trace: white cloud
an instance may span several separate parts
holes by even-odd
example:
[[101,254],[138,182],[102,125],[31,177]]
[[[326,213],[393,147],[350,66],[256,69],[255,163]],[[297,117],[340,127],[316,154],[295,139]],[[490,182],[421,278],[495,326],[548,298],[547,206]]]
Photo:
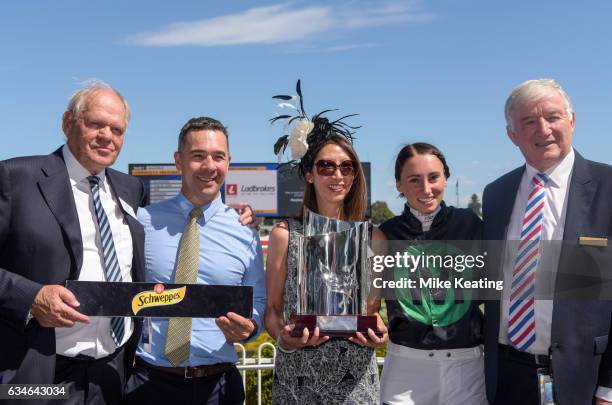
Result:
[[338,52],[347,51],[360,48],[367,48],[376,47],[377,45],[378,44],[370,43],[364,43],[362,44],[349,44],[333,46],[323,49],[324,52]]
[[356,28],[380,26],[403,22],[430,22],[434,17],[431,13],[425,13],[420,11],[420,2],[398,1],[393,2],[375,3],[370,7],[357,10],[358,2],[353,3],[355,7],[348,7],[338,10],[338,19],[342,21],[346,28]]
[[[127,41],[134,44],[148,46],[179,46],[183,45],[200,46],[220,46],[246,44],[268,44],[297,42],[315,37],[316,35],[336,30],[351,30],[407,22],[423,22],[432,20],[432,15],[420,11],[420,2],[405,0],[396,0],[380,4],[374,4],[364,7],[361,2],[351,2],[333,6],[325,5],[299,8],[286,4],[252,8],[238,13],[194,21],[173,23],[154,32],[136,34],[129,37]],[[350,49],[339,45],[336,51]]]
[[194,45],[211,46],[262,43],[266,44],[282,42],[288,42],[308,37],[314,33],[329,29],[333,22],[326,7],[312,7],[299,10],[289,10],[287,6],[281,5],[253,8],[240,13],[196,21],[175,23],[168,26],[155,33],[136,35],[130,38],[130,42],[143,45],[162,46],[185,45]]

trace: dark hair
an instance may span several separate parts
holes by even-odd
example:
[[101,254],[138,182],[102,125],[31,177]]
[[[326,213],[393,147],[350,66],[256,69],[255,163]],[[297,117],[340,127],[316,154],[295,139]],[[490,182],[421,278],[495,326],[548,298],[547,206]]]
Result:
[[[323,147],[329,144],[333,144],[337,145],[343,149],[354,163],[356,168],[354,180],[348,193],[343,202],[342,214],[340,219],[351,221],[364,221],[365,213],[367,206],[367,191],[365,178],[358,155],[350,142],[345,136],[339,135],[330,135],[322,142],[310,144],[307,152],[301,160],[300,167],[300,173],[304,170],[311,172],[314,166],[315,160],[318,154]],[[313,184],[305,181],[305,188],[303,201],[303,205],[314,212],[318,212],[318,207],[316,197],[316,191]]]
[[226,137],[228,144],[229,149],[229,142],[227,128],[219,121],[213,118],[207,117],[195,117],[188,120],[186,124],[182,127],[179,134],[178,143],[178,150],[180,151],[185,143],[186,137],[189,132],[192,131],[209,130],[222,132]]
[[428,143],[420,142],[405,145],[398,154],[395,163],[395,178],[398,183],[401,179],[402,168],[407,161],[416,155],[424,155],[428,154],[436,156],[441,161],[444,170],[444,174],[447,179],[450,178],[450,170],[442,153],[437,147]]

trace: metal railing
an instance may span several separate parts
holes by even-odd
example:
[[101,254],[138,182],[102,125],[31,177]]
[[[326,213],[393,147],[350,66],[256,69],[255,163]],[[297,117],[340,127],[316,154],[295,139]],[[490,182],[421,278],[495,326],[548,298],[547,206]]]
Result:
[[[247,357],[247,352],[243,344],[237,343],[233,344],[237,350],[240,359],[236,366],[242,375],[244,388],[247,389],[246,378],[246,372],[257,371],[257,404],[262,405],[262,370],[273,370],[276,356],[276,347],[271,342],[265,342],[258,346],[257,353],[257,357]],[[268,346],[272,352],[272,357],[263,357],[263,351]],[[377,357],[377,366],[382,367],[384,363],[384,357]]]

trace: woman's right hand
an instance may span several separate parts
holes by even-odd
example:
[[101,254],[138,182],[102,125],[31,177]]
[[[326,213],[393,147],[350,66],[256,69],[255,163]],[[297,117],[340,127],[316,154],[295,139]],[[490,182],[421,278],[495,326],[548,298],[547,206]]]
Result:
[[295,327],[294,323],[289,325],[285,325],[281,330],[277,339],[277,344],[283,349],[287,351],[300,349],[306,346],[317,346],[329,340],[329,336],[320,336],[318,327],[317,326],[311,336],[307,328],[303,328],[303,333],[301,337],[292,337],[291,332]]

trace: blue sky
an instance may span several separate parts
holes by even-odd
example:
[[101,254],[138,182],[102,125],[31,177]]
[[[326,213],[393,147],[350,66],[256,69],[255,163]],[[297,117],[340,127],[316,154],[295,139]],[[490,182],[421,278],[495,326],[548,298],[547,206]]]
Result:
[[612,164],[612,27],[612,1],[536,1],[493,2],[484,0],[287,2],[273,1],[129,1],[88,2],[67,0],[1,1],[0,7],[0,159],[21,155],[48,154],[64,141],[59,120],[70,95],[84,79],[99,78],[118,88],[131,104],[133,115],[123,151],[114,168],[127,172],[128,163],[171,162],[179,128],[192,116],[208,115],[219,119],[229,127],[231,151],[234,162],[275,162],[271,146],[282,133],[281,126],[270,126],[267,120],[278,112],[272,94],[292,94],[296,79],[302,79],[307,112],[311,114],[327,108],[340,108],[339,114],[360,113],[349,122],[360,126],[355,145],[362,160],[372,162],[373,200],[386,200],[397,213],[403,204],[396,196],[393,175],[394,156],[405,142],[427,141],[438,145],[446,154],[452,172],[445,199],[455,205],[455,181],[460,180],[460,205],[464,206],[472,193],[480,193],[488,182],[522,163],[522,156],[506,137],[502,106],[510,89],[526,79],[549,77],[557,79],[572,97],[577,116],[574,145],[585,157]]

